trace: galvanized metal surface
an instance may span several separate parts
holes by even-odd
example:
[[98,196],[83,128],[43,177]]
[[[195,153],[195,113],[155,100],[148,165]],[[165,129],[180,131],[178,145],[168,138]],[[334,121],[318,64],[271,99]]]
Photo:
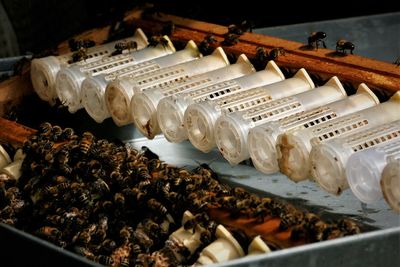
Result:
[[255,29],[254,32],[277,37],[289,40],[305,43],[307,42],[307,38],[312,32],[323,31],[327,33],[326,43],[327,47],[334,50],[336,46],[336,41],[340,39],[345,39],[354,43],[356,47],[353,54],[393,63],[400,55],[400,12],[394,12],[385,14],[373,15],[331,20],[316,22],[282,26]]

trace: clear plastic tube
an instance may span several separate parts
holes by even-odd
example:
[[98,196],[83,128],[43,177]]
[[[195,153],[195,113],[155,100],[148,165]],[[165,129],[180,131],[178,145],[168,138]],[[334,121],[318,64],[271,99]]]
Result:
[[[236,63],[219,69],[194,76],[172,85],[168,86],[158,87],[149,89],[142,92],[135,93],[132,100],[132,113],[136,122],[135,118],[149,118],[151,127],[148,129],[151,135],[160,133],[160,130],[157,118],[157,106],[162,98],[189,91],[192,91],[228,80],[244,76],[255,72],[255,69],[246,56],[242,53],[239,57]],[[166,113],[174,112],[174,110],[165,110]],[[174,116],[174,114],[171,115],[167,114],[164,116]]]
[[278,120],[289,116],[298,113],[333,102],[346,97],[346,93],[337,78],[333,76],[325,85],[313,90],[309,90],[295,95],[275,100],[266,104],[258,105],[244,112],[236,112],[222,116],[217,121],[215,125],[215,137],[218,148],[224,157],[228,160],[230,164],[237,164],[249,157],[249,152],[247,148],[247,138],[249,130],[254,127],[270,121]]
[[236,112],[244,112],[257,106],[268,105],[268,103],[274,100],[293,95],[312,89],[314,86],[305,69],[300,69],[293,78],[281,81],[242,92],[238,92],[215,100],[196,103],[189,106],[185,112],[184,120],[188,135],[191,142],[195,147],[204,152],[209,151],[216,146],[214,127],[219,116],[224,113],[226,114]]
[[400,140],[394,140],[382,145],[378,145],[375,147],[354,154],[350,156],[347,162],[345,171],[350,188],[356,197],[361,201],[365,203],[372,203],[378,201],[383,197],[380,182],[382,173],[384,168],[388,162],[389,159],[400,159]]
[[[375,95],[365,84],[361,84],[356,94],[344,99],[319,107],[290,116],[280,120],[266,123],[253,128],[249,131],[248,140],[248,147],[251,159],[255,167],[261,172],[269,174],[279,171],[276,148],[277,140],[279,135],[291,130],[308,129],[315,127],[321,123],[330,121],[336,118],[377,105],[379,101]],[[298,168],[306,168],[309,164],[308,157],[305,159],[296,159]],[[308,170],[307,175],[308,178]]]
[[100,75],[94,78],[100,80],[102,80],[108,84],[105,90],[105,100],[106,106],[112,118],[116,125],[121,126],[131,123],[133,118],[130,115],[130,101],[134,94],[133,85],[135,84],[134,79],[146,73],[154,72],[158,70],[190,61],[195,60],[202,56],[197,47],[194,41],[190,40],[187,44],[185,48],[170,55],[144,62],[106,75]]
[[285,174],[294,181],[300,181],[310,177],[311,164],[310,161],[310,153],[312,146],[333,138],[350,134],[366,128],[395,120],[400,117],[400,113],[395,111],[399,108],[400,100],[400,92],[392,97],[390,101],[359,111],[343,116],[335,118],[329,121],[323,122],[306,129],[294,129],[278,136],[277,141],[277,156],[281,172]]
[[[132,81],[135,94],[146,90],[166,88],[172,87],[179,84],[196,75],[206,73],[218,69],[224,68],[230,64],[224,51],[221,47],[217,47],[212,54],[197,60],[188,62],[173,66],[151,73],[138,77]],[[150,139],[153,139],[155,135],[160,133],[160,129],[157,121],[156,112],[153,105],[148,102],[142,102],[143,99],[133,97],[130,104],[131,116],[138,130],[145,136]],[[138,114],[134,113],[138,110]]]
[[312,176],[324,190],[330,193],[339,195],[341,192],[349,187],[346,177],[345,168],[349,158],[353,154],[381,144],[383,145],[391,141],[400,140],[400,120],[377,126],[364,131],[353,134],[343,137],[331,139],[313,147],[310,154],[311,164],[312,165],[311,172]]
[[[55,90],[56,76],[61,68],[71,65],[69,62],[73,53],[68,53],[60,56],[51,56],[32,60],[31,67],[31,80],[35,91],[42,100],[53,103],[57,95]],[[88,48],[86,53],[88,57],[85,61],[74,63],[74,65],[82,65],[90,62],[94,62],[105,57],[109,57],[114,50],[115,44],[122,41],[120,40]],[[134,36],[131,38],[127,38],[126,41],[136,41],[138,50],[148,46],[147,38],[141,29],[137,29]],[[127,50],[123,52],[129,52]]]
[[386,201],[392,209],[398,213],[400,213],[400,159],[395,159],[389,162],[385,167],[382,173],[381,182],[381,188],[384,197]]
[[219,99],[240,91],[242,92],[253,88],[280,81],[285,79],[283,74],[277,65],[272,61],[270,61],[264,70],[238,78],[217,83],[213,85],[190,91],[186,93],[182,93],[164,98],[161,100],[157,107],[157,117],[159,125],[167,140],[171,142],[180,142],[187,139],[186,130],[184,124],[184,114],[186,109],[190,104],[202,102],[208,100],[217,100]]
[[89,77],[94,77],[101,74],[107,75],[108,74],[152,59],[168,55],[175,52],[175,49],[171,41],[165,36],[164,38],[168,39],[168,44],[165,46],[160,44],[155,47],[149,47],[129,53],[122,54],[110,57],[106,57],[93,62],[81,65],[73,65],[69,67],[60,69],[56,77],[56,92],[58,97],[63,104],[69,107],[70,112],[74,112],[83,106],[80,103],[82,102],[84,107],[87,99],[82,99],[80,98],[86,94],[80,94],[86,88],[83,85],[84,80]]

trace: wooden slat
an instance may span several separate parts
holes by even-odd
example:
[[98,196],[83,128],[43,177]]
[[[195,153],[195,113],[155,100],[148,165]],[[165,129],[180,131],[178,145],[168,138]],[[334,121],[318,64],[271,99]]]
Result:
[[17,123],[12,121],[7,120],[3,118],[0,118],[0,143],[7,143],[11,144],[16,147],[21,147],[23,143],[28,137],[36,132],[37,131],[33,129]]

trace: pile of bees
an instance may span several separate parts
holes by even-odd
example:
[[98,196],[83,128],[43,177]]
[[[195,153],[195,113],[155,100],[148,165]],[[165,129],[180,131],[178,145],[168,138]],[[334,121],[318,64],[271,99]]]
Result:
[[[213,210],[220,210],[230,214],[230,219],[245,218],[251,219],[260,224],[272,219],[280,219],[279,227],[275,232],[289,232],[289,241],[314,242],[359,233],[361,229],[352,221],[345,219],[334,222],[324,222],[317,215],[300,211],[288,204],[269,198],[261,198],[239,187],[231,188],[219,182],[218,177],[207,165],[201,165],[193,170],[174,167],[163,162],[149,150],[139,151],[123,144],[115,144],[103,139],[98,139],[89,132],[78,135],[70,128],[63,128],[46,123],[42,123],[38,132],[25,142],[22,149],[26,156],[22,165],[22,176],[17,180],[2,174],[0,178],[0,221],[37,236],[68,250],[75,252],[101,264],[109,266],[167,266],[190,265],[195,263],[202,249],[215,240],[215,230],[219,222],[217,217],[211,215]],[[184,224],[184,228],[200,232],[201,244],[193,253],[184,246],[170,241],[169,235],[181,226],[182,215],[187,209],[196,215]],[[226,226],[245,251],[252,237],[238,227]],[[290,246],[269,239],[267,234],[261,236],[272,250]]]

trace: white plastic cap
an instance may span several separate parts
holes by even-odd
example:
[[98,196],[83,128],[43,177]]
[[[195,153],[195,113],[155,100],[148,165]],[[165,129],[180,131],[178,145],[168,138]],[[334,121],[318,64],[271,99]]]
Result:
[[42,58],[33,59],[31,63],[31,72],[30,72],[32,84],[35,91],[42,100],[50,102],[54,100],[57,96],[56,91],[56,76],[59,71],[61,67],[60,61],[54,56],[50,56]]
[[57,75],[56,82],[56,90],[58,97],[63,105],[68,106],[69,113],[74,113],[78,110],[82,108],[80,96],[81,87],[80,87],[83,81],[86,77],[83,73],[79,71],[79,67],[78,65],[68,68],[64,68],[59,71]]
[[244,120],[240,113],[232,113],[232,114],[220,116],[216,121],[214,129],[215,140],[219,150],[223,156],[231,165],[235,165],[248,158],[249,158],[249,155],[246,142],[247,142],[247,136],[248,132],[251,128],[251,125],[248,121]]
[[102,123],[106,118],[110,117],[110,113],[109,113],[105,103],[104,97],[105,89],[107,85],[106,81],[100,78],[101,79],[90,78],[86,78],[83,82],[81,88],[81,95],[80,95],[83,106],[89,115],[98,123]]
[[1,169],[0,172],[0,173],[4,173],[16,180],[18,180],[22,174],[21,168],[23,161],[24,160],[16,160],[18,161],[14,161],[9,164]]
[[310,154],[311,166],[311,174],[312,176],[324,190],[332,194],[339,195],[348,187],[347,179],[343,175],[345,170],[342,163],[344,159],[340,156],[344,155],[329,146],[323,145],[319,145],[313,147]]
[[[380,182],[381,172],[385,166],[382,161],[375,162],[374,159],[378,157],[379,158],[375,150],[366,150],[361,153],[357,153],[352,155],[349,159],[346,166],[346,174],[348,182],[353,193],[359,200],[365,203],[372,203],[377,201],[382,198],[382,194],[380,186]],[[366,156],[373,157],[368,159]]]
[[106,105],[107,109],[109,112],[115,124],[119,126],[123,126],[133,122],[129,108],[131,99],[133,95],[133,89],[129,90],[130,84],[129,80],[125,79],[117,79],[106,86],[104,98]]
[[258,235],[253,239],[248,248],[248,256],[254,255],[265,254],[270,253],[271,251],[267,244],[263,241],[260,235]]
[[157,119],[157,110],[156,108],[159,101],[163,96],[161,92],[157,90],[148,90],[152,93],[146,93],[147,91],[134,94],[130,104],[130,113],[133,118],[136,128],[144,135],[149,139],[154,139],[155,135],[161,132]]
[[381,187],[384,197],[386,201],[392,209],[398,213],[400,213],[400,158],[387,164],[383,171],[381,181]]
[[347,180],[354,195],[361,201],[365,203],[372,203],[382,199],[382,193],[380,185],[380,181],[382,172],[387,163],[388,157],[395,157],[400,158],[400,140],[398,141],[390,142],[386,145],[374,147],[354,154],[347,160],[346,171]]
[[0,147],[0,169],[1,169],[11,163],[11,159],[9,155],[6,151],[2,146],[1,144]]
[[274,173],[279,171],[279,167],[277,159],[276,142],[278,135],[282,132],[274,129],[279,129],[279,123],[276,121],[263,124],[258,126],[250,129],[247,140],[249,154],[256,169],[264,173],[269,174]]
[[186,129],[185,129],[183,121],[184,121],[184,113],[187,107],[191,103],[190,99],[179,97],[172,96],[161,99],[157,107],[157,120],[160,127],[165,137],[169,142],[178,143],[183,141],[187,139]]
[[202,250],[196,263],[203,264],[220,263],[224,262],[241,257],[245,255],[243,250],[240,245],[237,241],[227,229],[223,225],[218,225],[216,230],[216,234],[217,240],[216,240]]

